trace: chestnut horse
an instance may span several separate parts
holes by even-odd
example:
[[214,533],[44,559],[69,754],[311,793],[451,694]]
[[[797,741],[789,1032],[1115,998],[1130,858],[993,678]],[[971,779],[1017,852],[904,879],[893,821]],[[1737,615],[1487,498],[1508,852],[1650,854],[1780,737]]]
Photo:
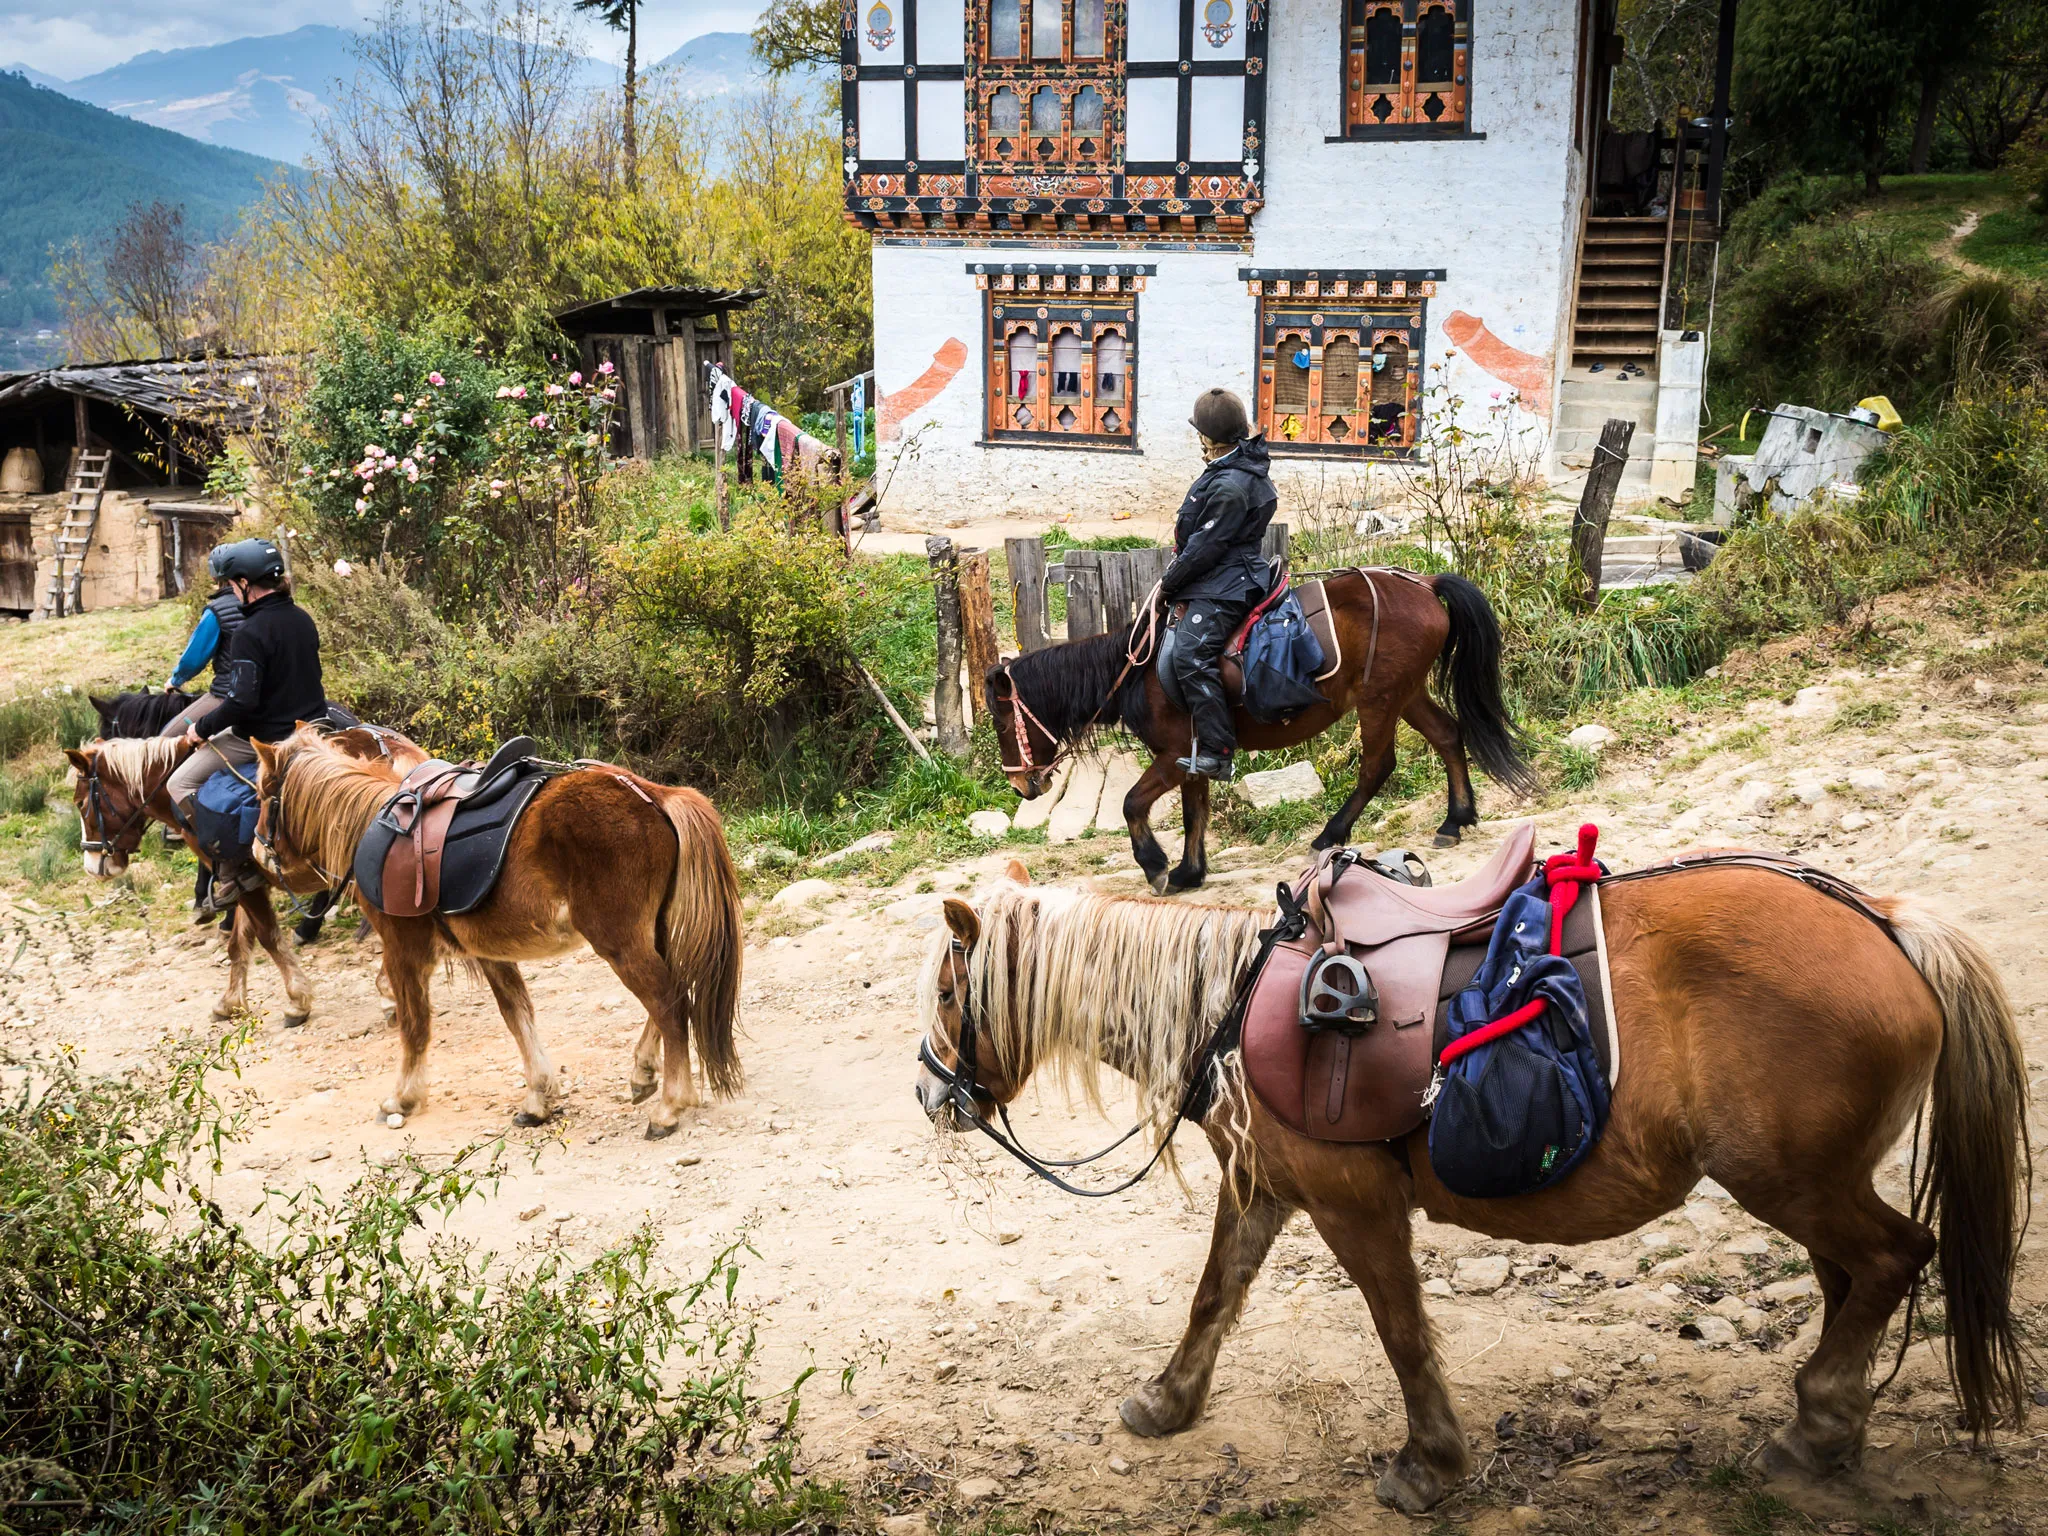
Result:
[[[2023,1421],[2028,1401],[2010,1297],[2022,1201],[2026,1067],[2010,1007],[1990,959],[1973,939],[1906,897],[1871,898],[1891,930],[1799,881],[1753,867],[1705,866],[1602,887],[1621,1064],[1609,1123],[1595,1151],[1556,1186],[1525,1196],[1478,1201],[1452,1195],[1432,1175],[1425,1126],[1400,1143],[1345,1145],[1307,1139],[1282,1126],[1246,1088],[1235,1054],[1214,1065],[1217,1101],[1203,1125],[1225,1170],[1210,1252],[1184,1337],[1165,1369],[1120,1406],[1131,1431],[1153,1437],[1186,1429],[1203,1412],[1219,1350],[1272,1243],[1295,1211],[1304,1211],[1364,1295],[1405,1399],[1408,1440],[1377,1485],[1380,1499],[1413,1514],[1437,1504],[1471,1468],[1471,1455],[1448,1396],[1410,1247],[1412,1210],[1504,1240],[1563,1245],[1616,1238],[1678,1207],[1702,1176],[1718,1180],[1748,1212],[1807,1247],[1825,1301],[1822,1338],[1796,1375],[1797,1416],[1772,1439],[1777,1463],[1823,1475],[1857,1458],[1874,1396],[1867,1373],[1888,1321],[1938,1247],[1950,1372],[1969,1429]],[[974,1099],[983,1106],[1011,1102],[1034,1071],[1076,1072],[1091,1088],[1100,1062],[1134,1079],[1155,1125],[1166,1129],[1257,947],[1263,912],[1029,887],[1015,864],[978,907],[950,898],[922,978],[925,1045],[944,1073],[957,1073],[963,1013],[973,1021]],[[1924,1210],[1936,1233],[1879,1199],[1871,1179],[1932,1089]],[[920,1065],[919,1101],[936,1122],[957,1125],[957,1097],[938,1073]]]
[[[208,863],[176,816],[165,787],[171,773],[193,750],[178,738],[143,737],[93,741],[68,752],[70,784],[81,825],[84,868],[95,877],[114,877],[125,871],[152,822],[168,828],[189,846],[204,865]],[[277,967],[289,1001],[283,1022],[290,1028],[305,1024],[312,1010],[312,991],[289,946],[283,939],[268,888],[245,895],[234,909],[228,937],[229,977],[226,989],[211,1011],[222,1020],[247,1010],[249,957],[252,944],[260,945]],[[335,750],[377,757],[392,750],[383,733],[359,727],[335,734]],[[394,738],[414,754],[404,768],[425,757],[402,738]]]
[[[559,956],[587,941],[647,1010],[648,1020],[634,1058],[634,1100],[653,1094],[660,1061],[660,1095],[645,1132],[650,1140],[674,1133],[684,1109],[698,1102],[689,1059],[692,1030],[709,1085],[721,1097],[736,1091],[742,1078],[734,1038],[743,945],[738,884],[717,811],[698,791],[659,785],[608,765],[566,772],[539,789],[516,825],[492,894],[468,914],[395,917],[364,903],[364,914],[383,942],[383,968],[394,995],[402,1052],[396,1088],[381,1108],[386,1115],[410,1115],[425,1103],[431,1019],[430,977],[437,958],[469,960],[489,987],[524,1060],[527,1093],[514,1122],[539,1125],[553,1115],[559,1079],[536,1033],[532,1002],[516,962]],[[351,870],[357,843],[403,779],[404,769],[339,753],[318,730],[304,725],[284,743],[257,746],[262,811],[257,844],[275,873],[296,889],[329,884],[332,873]]]
[[[1241,747],[1264,751],[1307,742],[1356,710],[1361,751],[1356,787],[1313,842],[1317,849],[1344,844],[1363,809],[1394,771],[1397,723],[1405,718],[1442,759],[1448,779],[1449,810],[1434,841],[1450,846],[1478,819],[1466,750],[1491,777],[1520,792],[1534,788],[1534,776],[1521,754],[1521,741],[1500,694],[1500,626],[1482,591],[1464,578],[1379,568],[1339,572],[1323,579],[1342,658],[1337,673],[1318,685],[1327,701],[1282,724],[1261,723],[1237,706],[1232,714]],[[1192,749],[1191,719],[1168,701],[1147,648],[1152,619],[1142,613],[1131,630],[1041,648],[991,670],[984,681],[1008,779],[1021,796],[1034,799],[1049,787],[1055,761],[1099,730],[1123,726],[1149,749],[1154,759],[1122,806],[1136,860],[1157,893],[1198,887],[1205,881],[1209,780],[1185,774],[1175,763]],[[1175,786],[1181,790],[1185,841],[1180,864],[1173,869],[1150,828],[1151,805]],[[1450,709],[1429,695],[1431,669]]]

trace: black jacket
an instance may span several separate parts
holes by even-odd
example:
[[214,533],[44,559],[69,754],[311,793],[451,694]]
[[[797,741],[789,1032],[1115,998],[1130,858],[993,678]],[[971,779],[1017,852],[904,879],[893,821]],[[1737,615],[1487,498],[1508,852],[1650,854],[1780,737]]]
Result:
[[1263,436],[1254,435],[1208,465],[1191,488],[1177,516],[1175,534],[1176,557],[1163,576],[1163,595],[1169,602],[1200,598],[1250,602],[1270,589],[1273,574],[1259,551],[1278,502],[1268,476],[1269,455]]
[[225,730],[235,730],[255,741],[276,742],[290,735],[298,720],[318,718],[326,708],[317,629],[311,617],[284,592],[268,594],[243,610],[244,617],[226,658],[227,690],[225,701],[199,721],[200,733],[209,738]]

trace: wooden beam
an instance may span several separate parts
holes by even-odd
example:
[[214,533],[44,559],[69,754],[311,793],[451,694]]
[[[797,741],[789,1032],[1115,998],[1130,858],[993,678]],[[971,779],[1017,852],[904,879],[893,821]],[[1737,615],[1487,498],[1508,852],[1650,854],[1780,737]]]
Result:
[[974,717],[978,720],[987,710],[983,679],[1001,663],[992,600],[990,555],[986,552],[971,552],[960,561],[960,595],[967,676],[967,699]]
[[1005,544],[1009,580],[1014,601],[1015,633],[1019,652],[1029,654],[1048,645],[1046,594],[1046,557],[1042,537],[1007,537]]
[[1573,519],[1572,538],[1574,559],[1580,574],[1580,602],[1589,609],[1598,604],[1602,573],[1604,542],[1612,505],[1626,462],[1635,424],[1631,419],[1609,418],[1605,423],[1594,452],[1594,460]]
[[962,619],[957,555],[951,538],[935,534],[926,539],[928,558],[934,574],[937,624],[937,646],[934,709],[940,749],[956,758],[965,758],[969,752],[968,729],[964,715],[960,676],[963,657]]

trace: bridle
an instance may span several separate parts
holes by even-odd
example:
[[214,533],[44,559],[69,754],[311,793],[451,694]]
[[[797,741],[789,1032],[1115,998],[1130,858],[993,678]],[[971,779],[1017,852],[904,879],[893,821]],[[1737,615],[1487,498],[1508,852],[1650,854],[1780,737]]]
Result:
[[[1141,638],[1135,621],[1128,639],[1125,664],[1100,704],[1066,741],[1044,724],[1024,701],[1009,662],[994,670],[1008,683],[1008,697],[1014,713],[1013,728],[1020,763],[1013,765],[1005,759],[1002,764],[1004,774],[1050,772],[1063,760],[1078,750],[1079,739],[1102,719],[1103,711],[1110,707],[1133,670],[1150,662],[1156,651],[1161,587],[1156,583],[1143,602],[1144,630]],[[1034,762],[1030,741],[1030,727],[1035,727],[1055,744],[1052,757],[1042,765]]]
[[964,968],[968,949],[957,936],[951,939],[951,956],[960,1002],[956,1065],[948,1069],[934,1050],[930,1028],[920,1040],[919,1064],[946,1086],[944,1105],[951,1108],[955,1119],[981,1132],[1036,1176],[1068,1194],[1088,1198],[1102,1198],[1125,1192],[1146,1178],[1163,1157],[1182,1123],[1204,1121],[1216,1101],[1215,1064],[1239,1045],[1245,1011],[1256,981],[1276,943],[1300,935],[1301,909],[1285,899],[1283,886],[1282,918],[1259,935],[1260,947],[1234,1000],[1197,1055],[1172,1119],[1150,1158],[1135,1174],[1107,1188],[1089,1189],[1070,1183],[1053,1170],[1076,1170],[1098,1162],[1137,1136],[1147,1123],[1141,1120],[1098,1152],[1072,1159],[1044,1158],[1025,1149],[1013,1128],[1005,1104],[995,1104],[1000,1129],[981,1112],[979,1100],[993,1098],[978,1087],[978,1028]]
[[121,848],[119,844],[129,831],[148,816],[150,802],[161,792],[178,765],[174,764],[140,799],[135,809],[122,819],[111,835],[107,830],[109,816],[108,797],[101,780],[98,757],[95,753],[85,777],[87,794],[86,802],[91,814],[91,828],[82,826],[82,831],[96,830],[97,836],[81,836],[82,852],[104,856],[110,852],[129,854],[135,850]]

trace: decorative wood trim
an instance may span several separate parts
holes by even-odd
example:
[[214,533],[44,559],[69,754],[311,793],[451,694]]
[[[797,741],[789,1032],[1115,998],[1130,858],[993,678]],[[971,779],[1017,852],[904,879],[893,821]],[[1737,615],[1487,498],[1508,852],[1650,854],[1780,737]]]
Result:
[[[1130,264],[973,264],[967,268],[984,294],[984,445],[1063,446],[1129,449],[1135,446],[1138,354],[1137,297],[1157,266]],[[1014,337],[1029,335],[1035,343],[1035,380],[1028,400],[1014,395],[1011,388],[1010,349]],[[1080,343],[1077,389],[1057,395],[1053,364],[1056,340],[1063,335],[1073,335]],[[1096,368],[1104,340],[1113,336],[1121,340],[1123,367],[1117,396],[1102,398]]]
[[[1372,141],[1433,138],[1484,138],[1470,131],[1472,62],[1471,0],[1340,0],[1338,70],[1343,140]],[[1449,9],[1452,26],[1452,70],[1450,80],[1425,82],[1418,79],[1420,25],[1426,13]],[[1393,82],[1366,82],[1367,34],[1374,16],[1390,16],[1400,27],[1397,76]]]
[[[1421,389],[1426,367],[1427,305],[1445,276],[1443,269],[1352,269],[1282,270],[1245,268],[1237,274],[1256,301],[1255,346],[1258,362],[1254,416],[1274,455],[1396,461],[1414,457],[1419,434]],[[1375,372],[1366,361],[1383,350],[1404,352],[1406,373],[1399,402],[1379,401],[1378,410],[1396,402],[1402,407],[1393,433],[1374,434]],[[1341,340],[1353,345],[1356,374],[1348,399],[1325,396],[1329,344]],[[1308,352],[1302,397],[1281,402],[1282,367],[1298,365],[1280,355],[1283,337],[1295,355]]]

